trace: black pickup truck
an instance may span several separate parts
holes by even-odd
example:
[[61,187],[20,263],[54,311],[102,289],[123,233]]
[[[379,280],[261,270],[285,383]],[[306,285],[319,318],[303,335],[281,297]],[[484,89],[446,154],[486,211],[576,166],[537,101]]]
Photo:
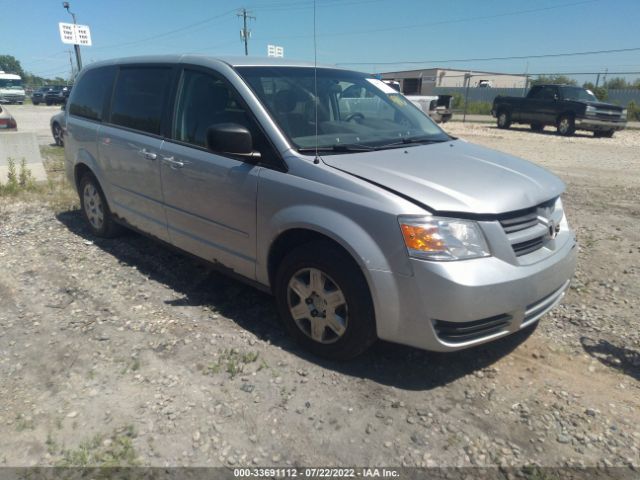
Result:
[[558,134],[568,136],[573,135],[576,130],[583,130],[592,131],[596,137],[612,137],[614,132],[625,128],[626,124],[627,111],[620,106],[599,102],[595,96],[588,90],[579,87],[567,85],[536,85],[530,89],[526,97],[509,97],[497,96],[493,101],[492,115],[497,118],[497,126],[504,129],[509,128],[512,123],[530,124],[532,130],[538,132],[543,130],[546,125],[556,126]]

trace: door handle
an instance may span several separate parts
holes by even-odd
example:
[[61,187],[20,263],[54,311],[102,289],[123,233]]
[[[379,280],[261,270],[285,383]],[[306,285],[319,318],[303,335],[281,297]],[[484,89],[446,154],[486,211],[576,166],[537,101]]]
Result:
[[156,160],[157,158],[157,154],[149,151],[143,148],[141,151],[141,152],[146,159],[151,160]]
[[178,169],[184,167],[185,163],[181,161],[177,160],[172,156],[168,157],[163,157],[163,161],[167,164],[173,169]]

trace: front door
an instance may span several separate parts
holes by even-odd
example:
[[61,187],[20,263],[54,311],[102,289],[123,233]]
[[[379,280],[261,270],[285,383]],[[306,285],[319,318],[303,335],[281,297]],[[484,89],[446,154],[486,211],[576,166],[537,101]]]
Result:
[[180,80],[171,137],[165,141],[161,153],[160,164],[162,184],[170,240],[174,245],[209,261],[223,265],[246,277],[255,278],[256,236],[256,201],[259,171],[262,167],[232,156],[213,153],[206,148],[206,133],[209,126],[219,123],[236,123],[246,125],[249,120],[244,109],[237,100],[237,94],[224,80],[211,72],[185,69]]

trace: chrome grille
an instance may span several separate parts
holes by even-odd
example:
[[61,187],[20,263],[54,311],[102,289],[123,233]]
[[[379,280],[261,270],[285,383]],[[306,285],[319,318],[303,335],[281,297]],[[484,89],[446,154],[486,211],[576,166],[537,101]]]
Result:
[[520,257],[536,251],[543,247],[552,237],[550,228],[554,228],[556,232],[564,214],[561,209],[555,210],[556,198],[532,208],[503,215],[499,218],[500,223],[511,245],[516,256]]

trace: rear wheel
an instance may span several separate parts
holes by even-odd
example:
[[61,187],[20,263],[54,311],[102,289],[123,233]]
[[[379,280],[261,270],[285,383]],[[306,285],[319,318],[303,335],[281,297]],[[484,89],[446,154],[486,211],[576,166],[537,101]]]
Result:
[[572,136],[575,132],[575,121],[572,115],[562,115],[558,120],[557,127],[557,131],[559,135],[566,136]]
[[510,127],[511,123],[511,116],[509,112],[505,111],[501,111],[498,113],[497,122],[497,127],[503,129],[507,129]]
[[335,360],[345,360],[359,355],[376,340],[374,313],[372,301],[366,281],[360,269],[350,256],[329,241],[318,241],[296,248],[284,258],[277,272],[274,291],[280,315],[284,322],[289,333],[304,347],[316,355]]
[[544,125],[539,123],[532,123],[530,126],[531,130],[535,132],[542,132],[544,129]]
[[103,192],[96,178],[91,174],[86,174],[81,180],[79,189],[80,199],[83,215],[88,224],[91,231],[95,236],[107,238],[115,237],[122,231],[122,227],[114,221]]

